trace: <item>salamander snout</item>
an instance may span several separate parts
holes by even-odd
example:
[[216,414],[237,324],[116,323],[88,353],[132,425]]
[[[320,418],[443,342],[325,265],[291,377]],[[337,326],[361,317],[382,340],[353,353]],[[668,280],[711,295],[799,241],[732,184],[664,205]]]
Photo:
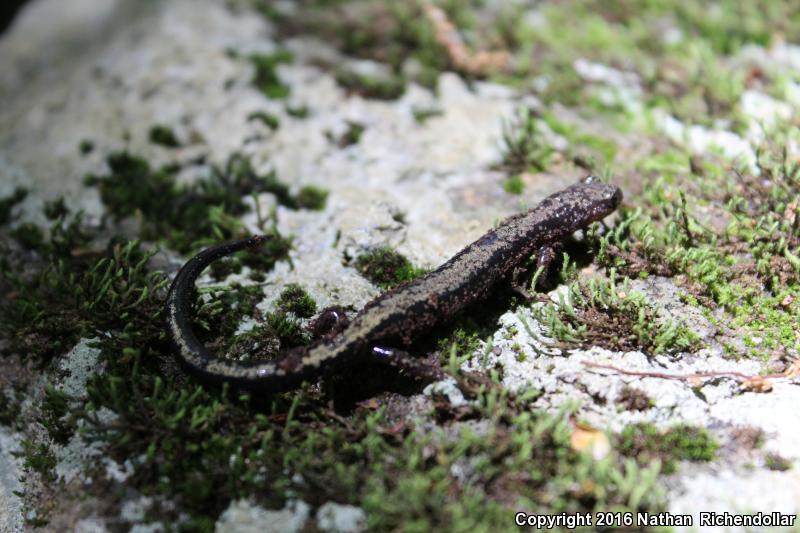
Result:
[[613,212],[620,204],[623,198],[623,194],[620,188],[611,184],[605,183],[599,178],[595,176],[588,176],[582,180],[577,186],[579,194],[583,201],[586,212],[591,213],[594,220],[597,220]]
[[609,188],[614,189],[609,192],[608,201],[611,206],[615,209],[620,205],[623,199],[623,193],[620,188],[615,186],[609,185]]

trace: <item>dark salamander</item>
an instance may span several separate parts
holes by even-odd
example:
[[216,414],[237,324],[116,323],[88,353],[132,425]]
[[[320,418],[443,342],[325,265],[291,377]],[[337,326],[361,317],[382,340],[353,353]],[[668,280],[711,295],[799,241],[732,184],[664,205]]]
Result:
[[227,382],[237,386],[260,391],[282,391],[297,387],[304,381],[335,371],[343,366],[376,359],[411,371],[423,368],[421,361],[394,347],[407,346],[419,335],[448,320],[468,305],[485,298],[493,286],[503,280],[509,280],[532,255],[536,254],[539,265],[544,266],[554,257],[553,248],[574,232],[612,213],[622,201],[622,190],[591,177],[550,196],[525,213],[512,216],[468,246],[434,271],[385,293],[368,303],[349,325],[340,331],[330,334],[311,345],[290,350],[274,361],[239,362],[214,356],[199,341],[192,329],[192,310],[197,276],[213,261],[237,251],[260,246],[268,237],[257,236],[206,249],[187,262],[174,279],[166,301],[167,332],[175,354],[189,371],[211,382]]

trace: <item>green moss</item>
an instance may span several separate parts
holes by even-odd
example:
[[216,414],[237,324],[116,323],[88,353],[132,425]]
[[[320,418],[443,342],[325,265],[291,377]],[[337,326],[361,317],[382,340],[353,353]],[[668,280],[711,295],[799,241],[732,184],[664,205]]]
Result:
[[286,112],[291,116],[300,119],[306,118],[309,114],[309,110],[307,106],[286,106]]
[[57,463],[57,459],[50,448],[46,443],[38,443],[28,439],[24,439],[21,443],[22,451],[20,455],[23,459],[23,468],[26,473],[37,472],[45,481],[54,482],[56,479],[55,467]]
[[631,411],[643,411],[649,409],[654,406],[653,401],[642,391],[633,387],[625,386],[620,392],[615,402],[623,409]]
[[[262,317],[256,306],[263,298],[262,288],[258,285],[243,285],[235,284],[224,287],[210,287],[202,290],[198,298],[196,320],[199,327],[198,337],[214,352],[221,354],[225,357],[253,359],[273,359],[285,350],[307,344],[311,339],[298,318],[309,311],[309,305],[315,305],[313,301],[307,301],[293,288],[289,287],[287,297],[282,293],[275,312],[269,313]],[[236,335],[242,321],[247,318],[258,319],[259,323],[247,332]]]
[[770,453],[765,456],[765,466],[769,469],[775,471],[786,471],[792,468],[792,462],[789,460],[777,454]]
[[279,118],[274,115],[263,111],[257,111],[259,112],[254,112],[248,115],[248,120],[258,120],[267,127],[272,130],[277,130],[280,124]]
[[716,452],[719,446],[705,429],[687,425],[680,425],[674,426],[665,431],[659,431],[653,424],[639,423],[627,427],[618,438],[617,448],[620,454],[634,458],[641,464],[650,464],[654,459],[659,459],[662,464],[662,471],[668,474],[676,471],[678,461],[712,461],[716,456]]
[[354,264],[359,273],[376,285],[384,289],[390,289],[424,274],[426,270],[413,266],[407,258],[386,246],[370,249],[357,257]]
[[443,351],[448,350],[454,350],[458,355],[470,356],[480,347],[480,333],[473,327],[466,327],[462,326],[456,328],[448,338],[442,339],[439,343],[439,349]]
[[331,133],[328,133],[328,138],[342,148],[356,144],[361,140],[361,137],[365,129],[364,125],[357,122],[347,121],[348,126],[346,131],[338,137],[334,137]]
[[42,230],[34,224],[30,223],[23,223],[16,227],[12,232],[12,236],[24,247],[31,250],[37,249],[41,247],[44,241],[44,236]]
[[284,50],[280,50],[270,54],[256,54],[249,56],[249,60],[254,67],[255,71],[254,77],[252,83],[267,97],[273,99],[285,99],[289,94],[289,87],[282,83],[277,73],[277,68],[279,64],[292,62],[293,58],[292,54],[288,51]]
[[520,195],[524,192],[525,186],[524,180],[522,178],[518,173],[514,175],[509,177],[503,182],[503,189],[509,194]]
[[419,109],[415,108],[412,112],[415,120],[418,124],[423,124],[431,118],[443,115],[443,110],[433,108],[429,109]]
[[263,288],[254,284],[245,285],[235,282],[226,286],[212,285],[198,289],[197,300],[195,307],[196,313],[196,320],[201,328],[217,336],[227,336],[234,332],[243,318],[255,314],[256,305],[263,299]]
[[66,393],[51,386],[45,387],[45,392],[40,409],[41,414],[39,421],[46,430],[51,439],[55,442],[62,445],[66,444],[76,429],[74,420],[69,414],[69,397]]
[[16,187],[12,194],[6,197],[0,198],[0,226],[7,224],[8,222],[12,220],[12,212],[13,208],[24,200],[27,196],[28,190],[22,187]]
[[69,210],[66,205],[64,197],[60,197],[52,201],[45,202],[43,212],[48,220],[51,221],[64,220],[69,214]]
[[[246,195],[262,192],[272,192],[280,203],[298,208],[297,200],[289,193],[289,187],[278,179],[274,171],[262,176],[256,173],[248,160],[235,154],[223,168],[213,168],[210,178],[187,185],[179,185],[176,180],[177,166],[168,166],[154,171],[142,158],[124,152],[110,155],[108,161],[110,173],[104,176],[87,176],[86,184],[98,187],[101,199],[111,214],[118,219],[138,214],[141,218],[140,236],[147,240],[162,240],[169,246],[183,252],[188,252],[210,243],[244,237],[248,234],[237,218],[249,210],[243,199]],[[276,241],[268,243],[265,249],[270,249],[279,241],[288,242],[272,229]]]
[[267,315],[266,323],[270,332],[279,340],[281,350],[289,349],[308,344],[311,340],[308,332],[304,329],[299,321],[294,317],[280,311]]
[[548,166],[553,149],[545,141],[532,113],[528,108],[522,108],[513,120],[503,123],[502,139],[501,148],[503,152],[502,167],[511,173],[519,173],[529,171],[544,171]]
[[22,384],[18,383],[16,387],[10,387],[6,390],[0,391],[0,424],[14,428],[17,424],[18,419],[22,406],[23,391],[19,389]]
[[149,131],[149,139],[151,143],[170,148],[175,148],[180,147],[180,143],[175,135],[173,130],[170,127],[162,125],[153,125]]
[[309,318],[314,315],[317,309],[316,303],[301,285],[292,283],[287,285],[281,293],[277,301],[277,307],[286,312],[290,312],[302,318]]
[[[136,242],[119,245],[110,242],[107,251],[75,255],[74,250],[85,247],[88,237],[80,227],[80,216],[70,222],[60,219],[51,226],[49,239],[40,241],[36,249],[38,259],[27,259],[28,269],[24,268],[25,263],[9,262],[3,266],[5,279],[16,296],[0,303],[0,331],[9,342],[3,349],[3,354],[16,354],[24,360],[46,360],[71,348],[80,337],[96,335],[142,312],[139,307],[143,299],[156,293],[166,285],[166,280],[160,275],[145,274],[145,263],[153,255],[144,253]],[[43,263],[36,268],[37,261]]]
[[630,288],[629,279],[625,278],[619,287],[616,283],[616,273],[612,268],[607,278],[594,278],[585,283],[577,281],[569,285],[567,297],[561,296],[557,304],[548,303],[533,308],[534,314],[540,322],[548,326],[551,335],[566,345],[583,342],[587,342],[620,351],[625,350],[641,349],[654,354],[690,350],[697,344],[697,336],[683,323],[660,318],[658,309],[649,305],[644,295]]
[[[744,340],[745,349],[733,350],[730,355],[767,358],[776,350],[791,350],[800,347],[797,331],[800,326],[794,306],[800,292],[800,270],[793,265],[793,250],[800,249],[800,232],[794,224],[790,206],[800,192],[800,165],[789,161],[779,143],[770,143],[763,148],[759,156],[762,177],[708,163],[693,161],[685,155],[672,151],[661,153],[637,164],[638,168],[659,177],[645,188],[643,203],[652,207],[650,211],[623,209],[621,223],[597,243],[599,262],[629,276],[639,275],[642,271],[669,276],[682,275],[689,298],[706,308],[717,306],[722,308],[722,318],[718,312],[707,316],[712,323],[722,321]],[[711,225],[696,213],[714,213],[716,221]]]
[[87,155],[93,151],[95,146],[93,142],[89,140],[83,139],[79,144],[79,152],[83,155]]
[[349,70],[339,70],[336,74],[336,81],[341,86],[350,94],[356,94],[364,98],[369,98],[385,100],[393,100],[402,96],[405,90],[405,80],[400,76],[374,77],[365,75]]
[[29,488],[36,485],[37,478],[47,487],[51,486],[58,482],[55,470],[58,461],[47,443],[28,438],[24,438],[20,443],[22,450],[18,452],[12,452],[12,455],[23,458],[22,468],[24,473],[19,480],[23,488],[22,490],[13,494],[25,501],[25,521],[28,526],[36,528],[47,526],[54,507],[52,500],[43,499],[36,491]]
[[314,186],[303,186],[298,192],[294,199],[295,204],[298,208],[314,210],[323,210],[326,205],[329,192],[321,188]]
[[[609,164],[614,161],[617,151],[616,143],[606,138],[593,135],[586,133],[581,127],[562,121],[552,113],[544,113],[542,119],[554,132],[566,138],[569,143],[566,155],[569,159],[581,158],[592,164],[597,160],[603,164]],[[600,166],[596,163],[591,166]]]
[[[366,97],[375,98],[394,99],[402,95],[407,78],[430,88],[434,88],[440,72],[455,69],[450,63],[447,53],[435,39],[432,27],[418,4],[406,2],[377,2],[353,4],[345,8],[341,3],[316,3],[313,8],[305,10],[302,24],[293,23],[291,19],[284,19],[277,27],[286,35],[301,33],[310,33],[338,47],[347,56],[370,59],[387,65],[389,73],[380,77],[363,75],[349,69],[340,69],[336,76],[339,83],[351,91]],[[471,2],[448,2],[442,7],[461,24],[470,29],[478,27],[472,12]],[[403,68],[412,63],[415,68],[411,69]],[[341,16],[343,10],[347,11],[348,16]]]
[[133,215],[137,210],[152,218],[157,212],[159,217],[167,214],[174,205],[174,200],[177,193],[174,176],[178,168],[171,166],[153,171],[147,161],[140,157],[124,152],[117,152],[110,155],[107,159],[110,174],[103,176],[88,175],[85,179],[86,185],[98,187],[101,199],[109,211],[118,218]]

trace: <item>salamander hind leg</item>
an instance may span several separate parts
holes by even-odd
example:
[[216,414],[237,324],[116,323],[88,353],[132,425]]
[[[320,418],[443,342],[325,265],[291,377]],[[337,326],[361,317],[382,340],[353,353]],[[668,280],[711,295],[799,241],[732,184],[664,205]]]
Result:
[[385,365],[391,366],[404,372],[412,377],[426,381],[438,381],[444,379],[447,375],[441,369],[418,358],[403,350],[381,346],[373,346],[370,355],[370,359]]

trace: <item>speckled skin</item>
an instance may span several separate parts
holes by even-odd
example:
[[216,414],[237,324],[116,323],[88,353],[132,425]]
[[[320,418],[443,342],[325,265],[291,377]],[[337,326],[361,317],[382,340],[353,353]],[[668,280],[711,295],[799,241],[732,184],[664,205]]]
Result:
[[[191,328],[191,312],[195,280],[204,268],[215,260],[240,250],[259,246],[268,238],[259,236],[205,249],[186,263],[176,276],[168,295],[166,305],[167,331],[176,356],[187,369],[202,378],[215,382],[228,382],[237,386],[263,391],[279,391],[294,388],[304,381],[334,370],[340,366],[374,358],[373,347],[407,345],[420,334],[449,319],[466,306],[485,297],[495,283],[509,278],[515,268],[523,264],[536,252],[541,257],[549,255],[541,253],[575,232],[615,211],[622,198],[621,189],[590,177],[547,198],[526,213],[513,216],[465,248],[441,266],[428,274],[385,293],[369,303],[343,331],[308,346],[287,351],[278,361],[240,362],[214,357],[199,341]],[[388,353],[393,357],[408,356],[400,351]]]

